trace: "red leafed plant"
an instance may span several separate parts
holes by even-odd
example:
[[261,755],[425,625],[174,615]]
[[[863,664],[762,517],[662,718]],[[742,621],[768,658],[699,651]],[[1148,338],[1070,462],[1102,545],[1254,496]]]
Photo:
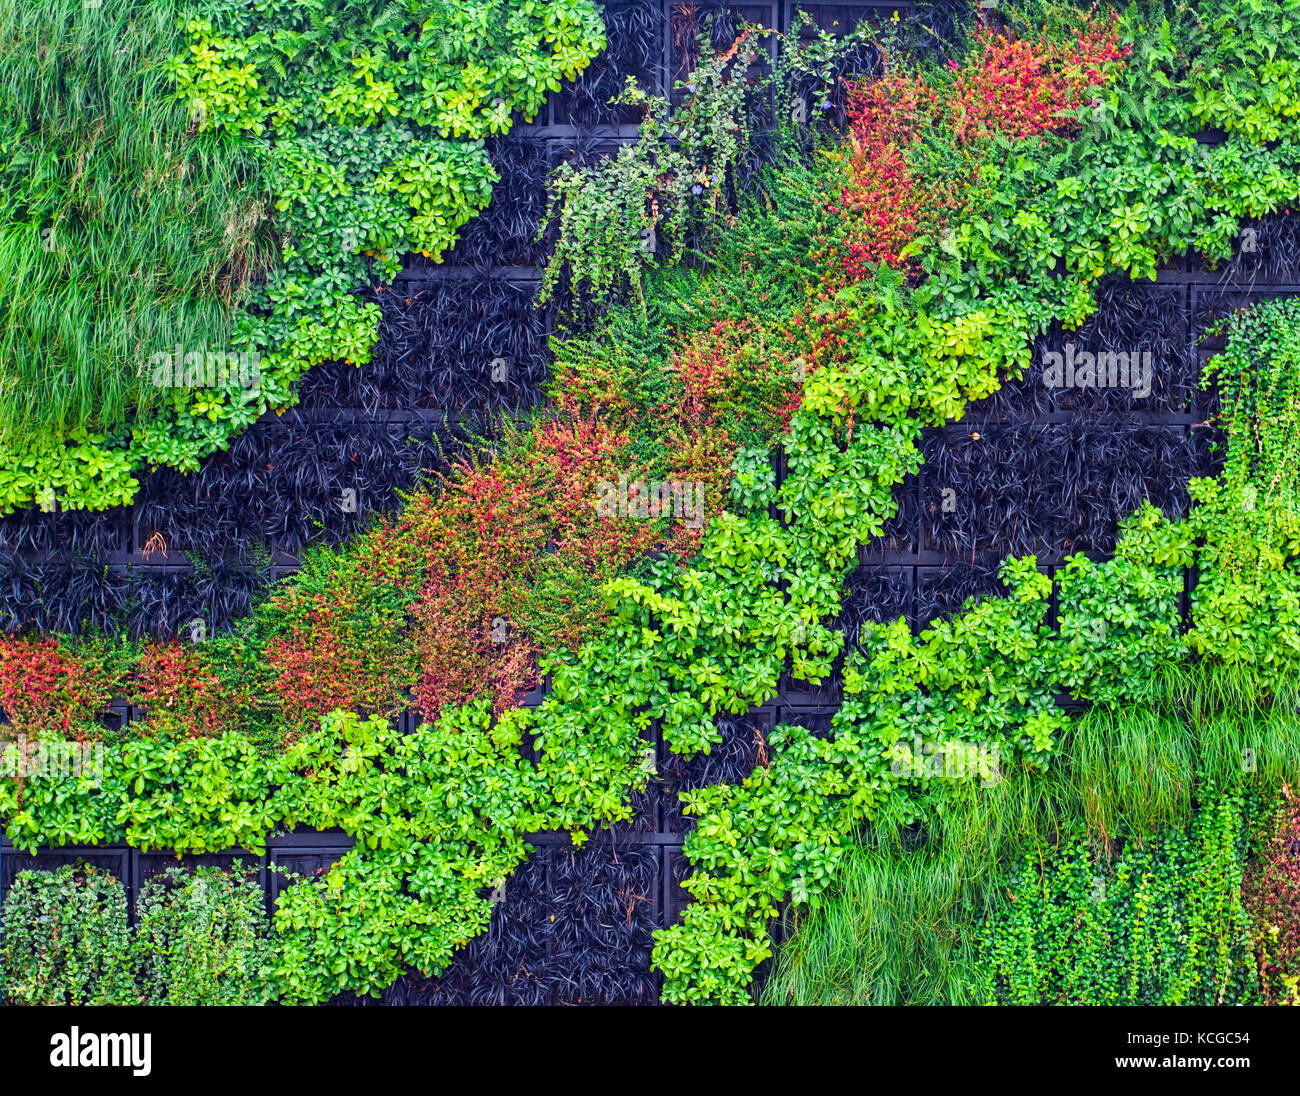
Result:
[[406,689],[415,674],[409,658],[409,644],[402,634],[402,617],[366,604],[349,581],[343,580],[324,590],[306,590],[296,587],[271,601],[278,620],[277,633],[267,640],[263,665],[279,716],[290,735],[311,727],[335,708],[391,715],[407,707]]
[[6,730],[10,736],[24,735],[33,739],[65,738],[82,740],[100,738],[101,729],[95,718],[107,707],[112,695],[112,684],[101,670],[66,650],[57,639],[0,636],[0,704],[7,721]]
[[241,707],[248,702],[245,695],[229,690],[198,650],[175,641],[146,643],[133,670],[128,695],[132,702],[145,708],[147,733],[165,738],[218,737],[238,724]]
[[[761,437],[783,430],[801,392],[803,377],[792,374],[786,362],[786,347],[765,346],[763,331],[756,323],[722,319],[692,335],[673,355],[667,370],[681,384],[681,392],[660,416],[662,434],[668,439],[669,479],[700,486],[706,514],[718,513],[731,482],[732,468],[739,442],[735,435],[742,423]],[[685,558],[698,549],[703,531],[703,523],[676,523],[663,547]]]
[[[464,470],[460,480],[449,481],[436,501],[425,495],[407,511],[425,546],[424,585],[413,611],[415,648],[422,671],[416,691],[418,708],[430,718],[446,705],[488,692],[499,710],[510,706],[537,683],[535,639],[511,619],[507,604],[511,592],[531,583],[555,556],[563,559],[570,570],[607,573],[646,553],[660,536],[654,524],[632,520],[604,520],[596,511],[600,483],[638,474],[625,435],[598,417],[573,414],[539,424],[525,444],[488,466]],[[603,620],[603,605],[591,598],[571,611],[588,628]],[[582,631],[567,630],[575,639]]]
[[837,155],[844,162],[846,182],[837,198],[828,203],[831,212],[844,216],[847,230],[843,264],[852,279],[862,278],[869,264],[902,265],[905,250],[930,223],[938,219],[949,200],[944,193],[923,185],[908,167],[908,152],[939,113],[939,99],[920,77],[889,73],[879,79],[850,87],[848,107],[849,133]]
[[955,75],[949,104],[953,131],[960,141],[969,141],[1001,134],[1010,137],[1026,137],[1047,132],[1065,132],[1077,125],[1072,116],[1087,102],[1089,89],[1107,82],[1110,67],[1130,52],[1118,44],[1118,17],[1113,13],[1107,18],[1089,18],[1073,36],[1063,37],[1046,32],[1035,42],[995,33],[986,23],[975,31],[977,47],[962,66],[951,62]]
[[495,603],[495,595],[515,570],[523,568],[546,541],[526,485],[518,480],[517,469],[502,461],[468,471],[460,481],[448,481],[441,497],[419,496],[405,514],[424,550],[423,584],[412,612],[414,623],[413,641],[421,670],[416,688],[417,705],[427,718],[434,718],[443,706],[489,691],[496,706],[504,707],[533,684],[532,650],[513,630]]
[[[850,85],[847,112],[849,130],[837,155],[844,164],[845,183],[838,194],[827,197],[827,211],[843,218],[841,237],[824,257],[837,258],[851,280],[863,278],[873,265],[886,264],[910,272],[910,247],[921,238],[939,235],[948,216],[957,208],[978,163],[988,158],[978,145],[999,137],[1022,138],[1050,132],[1063,133],[1078,125],[1073,115],[1088,101],[1092,87],[1104,84],[1128,50],[1118,45],[1118,21],[1115,15],[1089,18],[1079,30],[1046,32],[1036,41],[1010,38],[982,24],[975,30],[975,47],[962,65],[952,62],[953,78],[947,86],[929,86],[921,75],[888,72],[878,79]],[[952,175],[914,169],[918,144],[946,142],[954,165]]]
[[1254,927],[1256,956],[1262,992],[1266,1003],[1300,1004],[1300,803],[1285,789],[1287,797],[1281,823],[1264,853],[1253,860],[1245,873],[1242,886],[1243,902]]

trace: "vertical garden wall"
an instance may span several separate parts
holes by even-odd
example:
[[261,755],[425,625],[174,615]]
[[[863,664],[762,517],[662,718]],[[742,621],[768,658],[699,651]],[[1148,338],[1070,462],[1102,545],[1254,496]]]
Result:
[[[815,961],[828,918],[889,906],[846,881],[845,848],[942,833],[926,806],[897,798],[900,754],[843,759],[891,718],[900,743],[947,735],[999,748],[1010,783],[1063,769],[1093,705],[1137,706],[1116,663],[1178,664],[1157,638],[1195,628],[1198,559],[1176,531],[1193,510],[1188,480],[1224,474],[1223,405],[1201,374],[1232,333],[1205,334],[1246,307],[1300,288],[1300,244],[1287,183],[1251,181],[1225,156],[1189,224],[1097,221],[1072,234],[1104,241],[1096,258],[1048,249],[986,177],[963,174],[978,157],[1024,156],[1010,193],[1079,168],[1068,160],[1025,168],[1031,140],[1105,144],[1105,130],[1169,132],[1208,150],[1236,140],[1289,171],[1291,121],[1237,133],[1214,104],[1175,121],[1127,100],[1161,64],[1207,102],[1196,71],[1121,43],[1151,13],[1094,11],[1077,27],[1047,4],[1005,16],[971,4],[718,4],[614,0],[599,7],[605,43],[553,92],[482,138],[497,182],[443,251],[416,232],[343,250],[350,305],[376,323],[373,349],[348,355],[283,349],[287,395],[192,466],[143,468],[131,503],[85,511],[33,495],[0,520],[3,707],[12,732],[101,740],[128,759],[97,788],[45,778],[11,782],[2,878],[84,861],[120,879],[132,927],[173,864],[246,870],[286,941],[275,975],[286,999],[427,1004],[642,1003],[747,999],[766,983],[771,1001],[916,1000],[944,995],[913,970],[830,993],[880,943]],[[1277,826],[1249,838],[1260,869],[1237,886],[1256,921],[1204,913],[1207,940],[1239,935],[1218,995],[1285,995],[1287,973],[1250,987],[1251,927],[1277,916],[1269,892],[1294,859]],[[1056,992],[1025,975],[1035,955],[982,896],[951,896],[934,906],[979,940],[984,997],[1035,1004]],[[700,484],[714,540],[686,519],[647,531],[623,508],[616,536],[589,520],[618,476]],[[901,65],[949,61],[978,89],[931,84],[969,108],[941,150],[912,148],[927,98]],[[896,305],[934,318],[930,372],[851,374],[852,354],[888,333],[897,360],[920,352],[884,320]],[[611,103],[629,79],[695,125],[665,131],[647,177],[666,210],[629,207],[645,95]],[[931,624],[963,620],[973,595],[1018,607],[988,624],[988,650],[904,657],[896,620],[920,651]],[[791,834],[752,819],[788,764],[837,814]],[[1061,840],[1062,863],[1129,862],[1144,842],[1110,817],[1069,846],[1059,818],[1023,830]],[[1106,562],[1145,501],[1168,523],[1130,536],[1137,607],[1071,557]],[[409,920],[380,947],[320,944],[365,923],[345,897],[351,886]],[[1151,828],[1200,825],[1211,797],[1193,763]],[[962,704],[890,708],[912,673],[920,696],[948,681]],[[1146,1001],[1174,984],[1199,1001],[1200,977],[1165,959]],[[1080,382],[1080,355],[1127,363],[1123,383]],[[892,109],[887,146],[925,194],[915,206],[875,141]],[[1259,761],[1274,790],[1295,760],[1290,745]],[[680,641],[696,630],[734,637],[738,653]],[[1273,706],[1288,690],[1275,681],[1247,690],[1250,705]],[[1230,743],[1213,774],[1256,771]],[[736,799],[682,799],[713,786],[759,789]],[[1022,680],[1000,642],[1024,633]],[[1172,204],[1174,169],[1145,200]],[[1258,830],[1277,806],[1240,808]],[[1034,887],[1030,872],[999,877],[1002,888]],[[541,517],[525,501],[552,490]],[[591,185],[612,197],[592,214]],[[692,170],[665,177],[673,153]],[[457,782],[475,788],[456,814]]]

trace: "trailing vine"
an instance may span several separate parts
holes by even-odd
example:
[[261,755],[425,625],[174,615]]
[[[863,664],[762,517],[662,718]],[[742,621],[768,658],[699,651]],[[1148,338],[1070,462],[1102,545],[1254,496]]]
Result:
[[714,236],[728,217],[738,169],[750,139],[743,76],[751,60],[753,28],[745,30],[727,50],[716,54],[702,38],[700,59],[689,80],[678,83],[684,100],[668,119],[669,102],[640,88],[631,78],[616,102],[645,111],[636,145],[624,145],[613,159],[581,170],[564,163],[552,176],[549,184],[552,216],[559,219],[557,246],[545,269],[538,303],[543,303],[555,293],[562,275],[566,276],[571,295],[600,307],[617,291],[628,291],[644,305],[643,271],[648,263],[677,263],[690,236]]
[[993,987],[989,1001],[1016,1004],[1170,1005],[1252,1003],[1255,993],[1248,922],[1241,895],[1245,839],[1241,801],[1220,796],[1203,805],[1187,831],[1172,830],[1140,846],[1131,842],[1119,855],[1106,858],[1081,836],[1063,838],[1045,864],[1032,849],[1008,880],[1006,913],[991,922],[979,961],[988,966]]
[[187,1006],[203,1005],[263,1005],[278,998],[274,978],[275,953],[260,886],[236,873],[210,867],[189,871],[172,866],[158,876],[147,879],[137,902],[138,921],[135,930],[135,966],[141,1004]]
[[13,1004],[72,1005],[260,1005],[276,999],[273,952],[260,888],[237,874],[210,867],[187,871],[174,866],[146,880],[137,904],[138,920],[134,928],[128,925],[126,895],[122,882],[92,865],[78,863],[50,871],[20,871],[4,903],[5,943],[0,952],[0,977],[5,1001]]
[[23,872],[18,875],[4,901],[5,936],[0,952],[4,999],[10,1003],[41,1005],[127,1004],[132,998],[129,927],[125,891],[120,882],[107,873],[88,865],[81,867],[69,865],[52,872]]

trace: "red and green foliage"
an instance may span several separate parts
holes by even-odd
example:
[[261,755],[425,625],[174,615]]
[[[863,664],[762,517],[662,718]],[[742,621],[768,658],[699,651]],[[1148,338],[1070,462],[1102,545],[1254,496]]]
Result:
[[833,155],[843,162],[845,182],[838,194],[827,197],[827,209],[842,218],[842,236],[834,250],[851,278],[862,278],[872,266],[883,263],[912,272],[918,240],[941,238],[949,215],[966,205],[985,165],[996,162],[990,143],[1048,133],[1068,133],[1077,127],[1077,113],[1089,100],[1090,89],[1105,84],[1128,51],[1119,47],[1117,18],[1090,17],[1080,30],[1048,30],[1036,41],[996,34],[986,23],[976,27],[971,51],[963,63],[951,62],[952,78],[948,85],[915,73],[894,72],[850,87],[846,141]]
[[272,709],[271,716],[290,737],[317,725],[323,716],[338,708],[389,716],[408,706],[407,692],[414,673],[409,644],[402,634],[413,587],[390,525],[383,525],[362,540],[358,554],[332,557],[323,554],[306,560],[302,572],[267,604],[262,613],[261,657],[252,656],[249,676],[263,684]]
[[854,280],[864,276],[870,266],[882,263],[900,267],[909,253],[909,245],[924,231],[938,227],[953,199],[915,176],[909,165],[909,154],[925,132],[937,122],[940,109],[938,97],[921,77],[892,73],[879,80],[857,85],[851,91],[848,111],[850,126],[846,142],[835,154],[844,165],[845,183],[836,201],[828,203],[829,210],[844,219],[844,267]]
[[142,648],[129,683],[129,699],[146,710],[144,720],[137,719],[146,734],[164,738],[217,737],[238,726],[241,712],[249,703],[248,693],[230,687],[205,656],[203,648],[174,642],[146,643]]
[[[444,484],[441,495],[417,495],[403,516],[422,551],[423,586],[413,610],[413,643],[421,673],[416,687],[417,707],[430,718],[445,706],[488,694],[499,712],[537,684],[536,658],[546,649],[573,649],[607,618],[599,586],[653,551],[689,558],[698,549],[703,521],[682,521],[682,514],[636,517],[638,486],[663,481],[686,483],[702,493],[704,515],[716,513],[730,482],[739,422],[772,436],[783,428],[795,381],[780,374],[757,331],[723,319],[675,348],[662,364],[659,391],[630,385],[634,375],[603,346],[579,343],[559,360],[551,408],[530,433],[512,436],[491,464],[467,468]],[[601,513],[597,506],[603,491],[626,481],[627,513]]]
[[983,23],[975,31],[976,46],[963,64],[949,63],[955,74],[948,103],[951,127],[958,140],[965,143],[999,137],[1022,138],[1049,132],[1067,132],[1077,127],[1076,113],[1089,102],[1091,89],[1108,83],[1115,63],[1130,53],[1119,45],[1118,18],[1113,14],[1108,18],[1091,17],[1078,32],[1045,31],[1037,41],[998,34]]
[[72,651],[56,638],[0,636],[0,706],[7,722],[0,730],[0,736],[7,738],[21,735],[34,740],[72,739],[83,740],[99,738],[103,731],[96,718],[108,705],[113,695],[112,679],[103,666]]
[[1250,861],[1242,885],[1243,903],[1252,920],[1261,990],[1266,1003],[1300,1004],[1300,803],[1288,791],[1277,827],[1262,854]]

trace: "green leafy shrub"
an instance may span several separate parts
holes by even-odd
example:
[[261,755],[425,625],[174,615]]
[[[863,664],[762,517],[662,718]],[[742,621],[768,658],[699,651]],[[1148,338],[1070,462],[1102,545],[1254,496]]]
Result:
[[200,867],[191,872],[172,866],[162,874],[147,879],[138,900],[134,945],[141,1002],[150,1005],[261,1005],[276,999],[273,977],[275,962],[274,943],[263,904],[263,892],[256,882],[216,868]]
[[4,937],[0,953],[2,961],[3,993],[6,1003],[38,1005],[124,1005],[138,1002],[132,975],[131,935],[128,927],[125,889],[115,877],[90,865],[68,865],[53,871],[19,871],[3,905]]
[[488,706],[478,703],[404,737],[384,721],[336,713],[289,750],[286,760],[293,772],[276,795],[286,823],[324,829],[339,825],[358,842],[320,881],[292,887],[282,895],[275,916],[281,946],[281,978],[287,999],[320,1001],[343,989],[378,994],[409,965],[431,975],[443,971],[457,949],[484,928],[492,910],[485,894],[526,856],[523,834],[545,824],[545,779],[520,753],[525,713],[492,724]]
[[[104,509],[134,498],[139,468],[166,466],[190,472],[268,409],[282,410],[296,402],[293,385],[308,368],[331,359],[366,365],[377,336],[380,309],[357,295],[373,276],[391,281],[408,251],[439,261],[464,225],[488,204],[496,177],[481,140],[529,117],[604,46],[604,31],[593,0],[311,1],[248,5],[221,0],[176,28],[176,8],[132,4],[100,9],[65,0],[46,0],[28,17],[19,3],[0,8],[11,85],[29,90],[0,123],[13,162],[0,190],[13,192],[16,215],[0,245],[0,282],[19,303],[2,344],[19,357],[0,394],[0,513],[20,508]],[[31,406],[38,429],[14,429],[4,412]],[[42,156],[36,141],[66,143],[67,156]],[[65,301],[67,308],[31,312],[46,296]],[[112,140],[129,153],[127,160],[108,153]],[[65,44],[55,51],[35,46],[50,39]],[[138,186],[139,178],[176,184]]]

